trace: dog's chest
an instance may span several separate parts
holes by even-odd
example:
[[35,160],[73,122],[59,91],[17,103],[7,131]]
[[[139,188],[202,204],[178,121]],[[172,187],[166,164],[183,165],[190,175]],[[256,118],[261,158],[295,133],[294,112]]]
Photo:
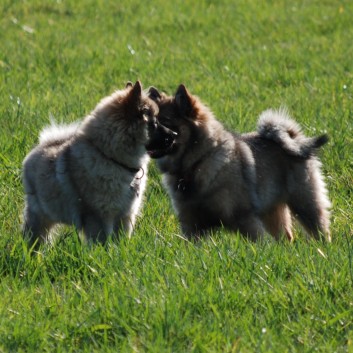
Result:
[[128,173],[119,173],[104,175],[100,175],[95,181],[90,190],[87,190],[86,195],[89,203],[95,207],[100,213],[109,214],[119,212],[119,213],[123,210],[129,211],[135,201],[141,197],[146,182],[145,180],[145,176],[140,177],[138,172],[135,176],[133,173],[126,172]]
[[169,190],[173,195],[174,197],[182,199],[189,199],[196,195],[197,191],[197,186],[195,180],[195,176],[191,173],[183,173],[185,174],[170,175],[166,177],[165,182]]
[[194,165],[187,169],[181,170],[177,172],[171,174],[167,173],[165,177],[165,182],[169,190],[170,190],[174,197],[185,200],[192,199],[197,196],[201,193],[203,194],[205,190],[203,190],[202,181],[202,176],[204,173],[204,169],[202,160],[195,163]]

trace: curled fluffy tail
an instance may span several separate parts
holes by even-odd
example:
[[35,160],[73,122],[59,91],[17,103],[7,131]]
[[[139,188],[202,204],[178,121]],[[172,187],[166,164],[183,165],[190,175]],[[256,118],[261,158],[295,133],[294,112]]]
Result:
[[66,125],[62,125],[56,124],[53,120],[50,125],[44,128],[40,133],[39,140],[40,144],[47,144],[58,143],[58,142],[67,140],[74,136],[78,129],[79,125],[79,123],[73,123]]
[[315,153],[318,148],[327,143],[328,137],[326,134],[311,138],[307,137],[302,133],[301,128],[298,123],[291,119],[286,111],[282,109],[277,111],[273,110],[267,110],[261,114],[258,123],[257,130],[260,136],[278,143],[288,154],[302,158],[308,158]]

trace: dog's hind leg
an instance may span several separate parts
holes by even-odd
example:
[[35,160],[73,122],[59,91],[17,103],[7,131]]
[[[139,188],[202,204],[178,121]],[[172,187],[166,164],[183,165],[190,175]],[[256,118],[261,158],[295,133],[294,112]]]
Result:
[[331,239],[329,228],[329,214],[328,210],[322,207],[313,200],[307,200],[305,203],[301,197],[299,200],[292,200],[291,205],[291,210],[295,216],[303,226],[308,233],[316,239],[323,239],[329,241],[330,243]]
[[36,168],[35,164],[32,168],[25,167],[28,163],[24,165],[24,173],[23,178],[25,193],[25,205],[23,213],[23,217],[22,236],[28,243],[31,247],[35,244],[34,248],[38,249],[39,245],[47,240],[48,234],[53,224],[44,214],[41,207],[39,202],[36,188],[31,177],[31,174]]
[[291,242],[293,241],[292,226],[291,214],[288,206],[284,204],[281,204],[276,206],[261,217],[267,230],[276,240],[280,239],[281,235],[286,235],[287,239]]
[[24,212],[24,221],[23,225],[22,232],[24,239],[28,240],[31,247],[34,243],[36,248],[38,248],[40,244],[46,241],[49,232],[53,224],[45,217],[37,212],[34,211],[27,206],[26,205]]
[[330,242],[331,240],[330,232],[329,228],[330,224],[330,212],[329,210],[331,205],[327,195],[327,190],[320,171],[320,162],[315,159],[307,161],[307,168],[300,173],[296,172],[296,176],[301,176],[301,178],[296,180],[298,181],[297,188],[290,195],[288,204],[292,212],[300,222],[308,233],[316,239],[320,239],[322,238]]
[[238,220],[237,225],[237,230],[239,230],[241,234],[242,234],[252,241],[256,241],[260,239],[264,236],[265,232],[265,229],[263,223],[260,218],[256,215],[251,215],[243,216],[241,220]]

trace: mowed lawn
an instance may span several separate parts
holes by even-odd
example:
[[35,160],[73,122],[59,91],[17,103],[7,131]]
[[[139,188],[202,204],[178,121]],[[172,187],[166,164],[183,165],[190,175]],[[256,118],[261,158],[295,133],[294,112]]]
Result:
[[[0,6],[0,346],[1,352],[353,352],[353,84],[353,5],[352,1],[298,0],[137,1],[79,0],[1,0]],[[258,115],[265,109],[285,106],[303,127],[306,134],[312,136],[327,132],[331,141],[319,151],[332,203],[332,244],[307,239],[298,226],[295,230],[296,241],[292,244],[267,239],[258,243],[247,242],[239,235],[220,230],[195,245],[180,238],[180,229],[154,163],[150,166],[148,188],[142,213],[133,236],[110,241],[106,247],[81,244],[74,229],[68,227],[58,230],[61,236],[54,247],[42,246],[38,254],[31,256],[20,232],[24,197],[21,180],[21,162],[36,142],[39,130],[53,119],[58,122],[72,122],[88,114],[101,98],[137,79],[147,88],[152,85],[172,95],[180,82],[201,98],[229,128],[242,132],[255,130]]]

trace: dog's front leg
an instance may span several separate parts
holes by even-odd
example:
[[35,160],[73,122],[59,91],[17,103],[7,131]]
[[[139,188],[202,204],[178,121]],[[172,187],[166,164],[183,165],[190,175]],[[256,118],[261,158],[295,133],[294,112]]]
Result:
[[245,216],[238,222],[238,226],[237,227],[240,233],[252,241],[256,241],[264,237],[265,231],[264,225],[260,219],[257,215],[250,214],[250,215]]

